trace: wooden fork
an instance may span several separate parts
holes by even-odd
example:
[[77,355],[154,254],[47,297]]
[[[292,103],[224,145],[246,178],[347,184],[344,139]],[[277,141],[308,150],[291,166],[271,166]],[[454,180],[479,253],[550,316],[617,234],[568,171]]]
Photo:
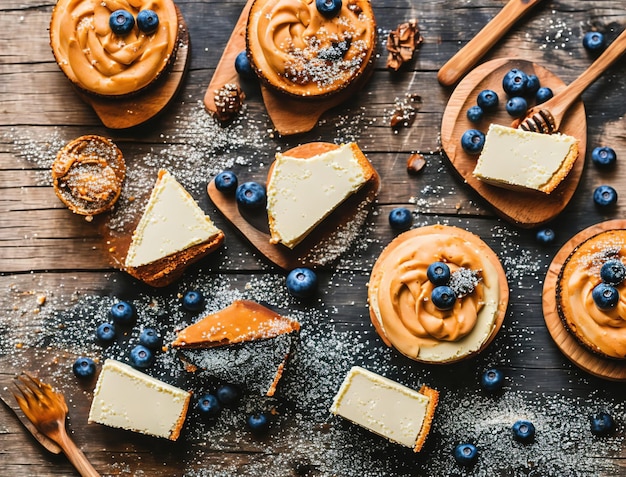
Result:
[[14,383],[17,390],[13,394],[19,406],[27,417],[40,432],[59,445],[72,464],[82,477],[99,477],[99,473],[95,470],[82,452],[66,433],[65,424],[68,408],[64,397],[61,393],[57,392],[49,385],[26,373],[22,373],[20,376],[16,377]]
[[558,131],[562,121],[569,108],[582,93],[591,84],[626,51],[626,30],[624,30],[588,68],[574,81],[548,101],[531,109],[524,118],[514,121],[511,127],[516,127],[524,130],[549,134]]

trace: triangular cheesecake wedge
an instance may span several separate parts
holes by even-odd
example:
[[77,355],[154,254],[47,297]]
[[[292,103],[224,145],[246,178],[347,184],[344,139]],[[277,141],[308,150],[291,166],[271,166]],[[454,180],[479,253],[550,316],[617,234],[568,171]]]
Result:
[[128,273],[150,285],[157,287],[168,285],[181,276],[187,266],[205,256],[220,246],[224,237],[223,232],[217,228],[192,197],[172,175],[165,170],[160,170],[157,180],[142,216],[133,234],[124,265]]

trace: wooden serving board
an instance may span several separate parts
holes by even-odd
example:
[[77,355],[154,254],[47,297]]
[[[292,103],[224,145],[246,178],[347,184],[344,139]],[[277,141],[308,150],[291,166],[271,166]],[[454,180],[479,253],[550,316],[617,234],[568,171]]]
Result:
[[[563,121],[560,132],[579,139],[579,156],[565,180],[550,194],[533,191],[522,191],[506,189],[482,182],[472,175],[479,155],[468,155],[461,146],[461,136],[466,130],[474,128],[486,132],[491,123],[510,126],[514,120],[506,112],[504,103],[507,99],[502,87],[502,78],[511,68],[518,68],[529,74],[536,74],[542,86],[550,87],[555,94],[564,88],[565,84],[555,75],[542,66],[520,59],[502,58],[487,62],[476,68],[465,77],[453,92],[444,112],[441,129],[441,142],[447,157],[454,168],[469,186],[494,208],[497,214],[516,225],[525,228],[536,227],[553,219],[567,206],[578,185],[584,166],[587,136],[586,114],[582,100],[576,101],[571,107],[567,118]],[[499,95],[500,103],[497,112],[487,113],[479,124],[471,123],[466,116],[467,109],[476,104],[477,95],[484,89],[492,89]]]
[[549,332],[559,349],[575,364],[582,369],[598,377],[615,381],[626,381],[626,360],[619,360],[609,359],[593,353],[582,345],[578,341],[566,328],[558,314],[556,300],[556,288],[560,272],[565,262],[574,249],[583,242],[593,236],[606,230],[626,228],[626,220],[611,220],[594,225],[580,232],[563,245],[550,264],[544,284],[542,300],[544,319]]
[[176,6],[179,20],[179,36],[177,40],[178,44],[174,61],[167,71],[163,73],[163,77],[157,79],[153,85],[148,86],[145,90],[126,98],[118,98],[114,99],[91,95],[77,91],[82,100],[89,104],[105,126],[111,129],[125,129],[140,125],[158,115],[171,101],[177,93],[181,85],[188,66],[190,42],[188,30],[184,18]]
[[[269,260],[283,269],[288,270],[299,267],[318,267],[330,264],[336,259],[349,247],[352,235],[356,235],[369,214],[369,206],[375,199],[380,188],[380,178],[376,172],[373,179],[369,181],[358,191],[348,198],[316,227],[306,238],[292,249],[280,244],[271,244],[267,215],[265,211],[254,217],[240,210],[233,194],[225,194],[217,190],[213,179],[207,186],[208,195],[218,209],[241,233],[254,247]],[[333,144],[320,142],[301,145],[285,152],[287,156],[307,158],[338,147]]]

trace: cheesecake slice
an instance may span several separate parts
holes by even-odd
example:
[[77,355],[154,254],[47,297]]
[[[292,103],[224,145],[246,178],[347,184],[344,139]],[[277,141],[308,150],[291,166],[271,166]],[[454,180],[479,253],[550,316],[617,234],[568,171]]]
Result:
[[573,166],[578,156],[578,140],[574,137],[562,134],[544,134],[492,124],[487,133],[483,149],[473,172],[474,176],[481,180],[497,186],[512,189],[533,190],[549,194],[563,181]]
[[112,359],[107,359],[98,378],[90,411],[88,421],[154,436],[174,440],[178,438],[185,419],[191,397],[191,393],[168,384],[145,374],[125,364]]
[[187,266],[205,256],[220,246],[224,237],[223,233],[202,210],[192,197],[172,175],[165,170],[160,170],[154,187],[142,216],[133,234],[124,265],[127,272],[152,286],[166,286],[181,276]]
[[[292,249],[296,246],[317,226],[349,197],[375,177],[376,173],[369,161],[355,143],[349,143],[341,146],[330,144],[324,144],[323,152],[306,157],[296,157],[278,153],[268,175],[267,188],[267,208],[271,243],[275,244],[280,243]],[[303,152],[302,146],[298,149]]]

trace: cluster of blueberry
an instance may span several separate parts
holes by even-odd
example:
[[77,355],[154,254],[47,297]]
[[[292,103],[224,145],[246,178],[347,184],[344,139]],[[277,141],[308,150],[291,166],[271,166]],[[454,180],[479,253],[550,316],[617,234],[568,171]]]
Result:
[[431,293],[431,301],[439,310],[448,310],[454,307],[457,297],[457,293],[454,288],[450,286],[451,276],[451,272],[449,266],[443,262],[433,262],[427,269],[427,277],[432,284],[435,285]]
[[[607,169],[614,167],[617,159],[615,151],[611,147],[605,146],[600,146],[593,149],[591,156],[593,163],[600,168]],[[600,185],[594,190],[593,199],[595,204],[601,207],[609,207],[615,205],[618,198],[617,191],[612,186],[606,185]]]
[[618,259],[612,259],[605,262],[602,266],[600,272],[601,282],[595,286],[592,292],[592,297],[596,306],[600,309],[605,310],[613,308],[619,303],[619,292],[616,286],[623,282],[626,277],[626,266]]
[[[237,386],[230,384],[223,384],[216,389],[215,394],[209,393],[203,394],[197,399],[195,407],[199,414],[205,418],[214,418],[218,416],[224,407],[230,407],[235,405],[241,400],[241,391]],[[270,420],[268,414],[264,413],[254,413],[247,416],[246,422],[250,430],[254,433],[259,435],[265,433],[269,428]]]
[[[123,9],[119,9],[111,13],[109,20],[109,25],[113,33],[120,36],[124,36],[131,32],[135,25],[135,19],[129,11]],[[137,15],[136,23],[140,31],[148,35],[154,33],[157,29],[159,25],[159,17],[155,11],[148,9],[140,11]]]

